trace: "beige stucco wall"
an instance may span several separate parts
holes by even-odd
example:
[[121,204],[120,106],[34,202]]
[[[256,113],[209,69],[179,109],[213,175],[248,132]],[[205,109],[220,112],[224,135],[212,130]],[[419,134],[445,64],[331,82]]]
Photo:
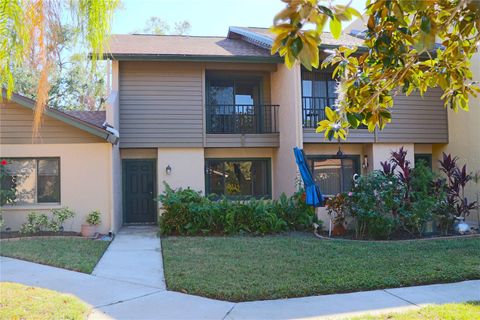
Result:
[[[339,146],[338,144],[304,144],[304,150],[307,155],[334,155],[337,153]],[[363,155],[364,144],[345,144],[341,143],[340,147],[342,151],[345,155]]]
[[392,151],[398,151],[402,146],[407,152],[406,159],[410,161],[412,168],[414,165],[414,157],[415,151],[414,144],[392,144],[376,143],[372,145],[372,155],[371,162],[374,170],[382,170],[380,163],[389,159]]
[[121,159],[156,159],[158,154],[158,149],[156,148],[134,148],[130,149],[120,149],[120,153]]
[[[364,168],[362,167],[364,155],[368,155],[368,150],[371,149],[371,144],[343,144],[343,142],[340,146],[342,151],[345,155],[351,155],[360,156],[360,161],[361,173],[363,174],[367,173],[368,168]],[[306,155],[335,155],[338,151],[338,144],[304,144],[304,150]]]
[[302,147],[301,93],[301,70],[299,65],[294,66],[291,71],[283,64],[279,64],[277,71],[271,73],[272,103],[280,105],[279,112],[280,147],[276,149],[273,164],[274,169],[273,174],[275,185],[273,197],[277,197],[282,193],[290,195],[296,191],[296,187],[297,169],[293,152],[293,148],[297,146]]
[[252,158],[256,157],[261,158],[272,158],[275,152],[275,148],[205,148],[205,158]]
[[[163,181],[164,182],[168,183],[171,187],[176,188],[182,187],[183,188],[189,187],[195,190],[204,192],[205,186],[204,161],[204,148],[158,148],[157,165],[157,176],[158,194],[161,194],[165,189]],[[171,167],[171,174],[167,176],[166,169],[167,165]]]
[[49,144],[17,145],[13,144],[0,146],[0,157],[4,158],[15,157],[60,157],[61,204],[37,204],[18,206],[5,206],[2,210],[5,226],[17,231],[31,211],[48,214],[51,209],[67,206],[76,212],[74,219],[65,222],[65,230],[80,231],[80,227],[85,221],[87,214],[93,210],[99,210],[102,214],[102,223],[98,229],[99,232],[107,233],[111,228],[113,210],[112,199],[112,177],[111,170],[112,164],[111,143],[79,143],[75,144]]
[[[480,97],[470,97],[469,111],[467,112],[460,110],[456,113],[451,110],[448,111],[449,127],[449,143],[445,145],[434,145],[433,150],[433,159],[440,159],[443,151],[459,157],[459,165],[467,164],[468,171],[475,172],[480,171]],[[468,186],[466,196],[470,201],[476,200],[480,193],[480,183],[476,184],[472,182]],[[473,57],[471,69],[473,73],[475,81],[480,81],[480,52]],[[478,222],[477,212],[471,212],[468,220]]]
[[414,144],[415,154],[432,154],[433,150],[433,148],[432,144]]

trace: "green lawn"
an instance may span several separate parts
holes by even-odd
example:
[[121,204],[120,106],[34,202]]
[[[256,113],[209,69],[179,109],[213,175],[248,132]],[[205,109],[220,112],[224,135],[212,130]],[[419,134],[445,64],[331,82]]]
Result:
[[333,241],[319,240],[309,234],[256,237],[168,237],[162,239],[165,275],[168,288],[172,290],[231,301],[241,301],[283,298],[408,286],[424,284],[452,282],[470,279],[480,279],[480,238],[403,242],[375,242]]
[[80,300],[73,296],[59,293],[54,291],[12,283],[4,282],[0,284],[0,319],[36,319],[40,320],[55,319],[86,319],[90,308]]
[[110,243],[105,241],[95,241],[90,239],[72,238],[60,238],[56,239],[52,238],[44,239],[37,239],[23,239],[11,241],[2,241],[0,244],[0,255],[44,264],[87,273],[91,273],[99,260]]
[[480,319],[480,301],[475,302],[459,303],[455,304],[435,305],[425,307],[420,309],[401,313],[394,313],[377,316],[366,316],[358,317],[351,319],[360,320],[433,320],[476,320]]

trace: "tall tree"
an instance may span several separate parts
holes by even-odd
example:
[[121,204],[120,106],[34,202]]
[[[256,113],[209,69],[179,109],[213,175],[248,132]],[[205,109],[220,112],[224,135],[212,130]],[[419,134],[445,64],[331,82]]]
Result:
[[151,16],[145,23],[145,27],[140,31],[135,31],[134,33],[150,34],[161,35],[168,35],[166,34],[175,35],[187,35],[190,31],[191,27],[190,23],[186,20],[182,21],[178,21],[174,23],[173,27],[168,24],[168,23],[159,17],[155,16]]
[[[442,97],[446,106],[456,111],[460,109],[468,110],[470,95],[475,97],[480,88],[472,82],[472,73],[470,69],[470,58],[477,52],[480,41],[480,0],[367,0],[365,5],[367,17],[363,48],[342,46],[334,50],[327,52],[328,56],[322,62],[321,67],[334,67],[333,75],[339,77],[338,96],[335,106],[326,109],[326,115],[328,119],[320,122],[316,132],[324,132],[326,138],[346,138],[349,128],[356,128],[362,124],[367,125],[369,130],[382,129],[391,119],[391,109],[393,105],[393,96],[400,94],[410,95],[414,90],[418,90],[422,95],[431,88],[440,87],[443,91]],[[319,48],[321,44],[322,32],[327,23],[333,36],[339,38],[342,31],[342,22],[361,15],[352,8],[318,0],[283,0],[287,5],[274,19],[272,30],[276,35],[271,51],[284,56],[286,65],[290,67],[298,60],[308,69],[320,67]]]
[[38,132],[41,117],[46,106],[51,79],[50,74],[53,63],[58,57],[59,44],[62,40],[58,32],[61,28],[61,21],[69,12],[75,27],[73,31],[79,46],[83,46],[90,52],[97,53],[92,56],[91,71],[95,72],[98,57],[105,52],[106,38],[110,32],[111,19],[114,11],[118,4],[119,0],[80,0],[65,2],[53,0],[0,0],[0,83],[7,88],[7,98],[9,98],[15,85],[14,71],[24,65],[26,60],[31,61],[39,73],[37,87],[34,128],[34,132]]
[[[91,70],[91,62],[87,55],[83,53],[75,53],[75,43],[72,39],[73,32],[71,27],[62,25],[59,31],[60,36],[56,49],[56,58],[52,63],[48,78],[50,83],[47,104],[50,107],[61,109],[94,110],[100,109],[106,97],[105,69],[105,62],[99,62],[101,67],[87,73],[86,70]],[[40,76],[40,71],[31,57],[27,57],[22,64],[13,70],[13,78],[15,79],[14,88],[15,92],[35,100],[37,96],[37,86]]]

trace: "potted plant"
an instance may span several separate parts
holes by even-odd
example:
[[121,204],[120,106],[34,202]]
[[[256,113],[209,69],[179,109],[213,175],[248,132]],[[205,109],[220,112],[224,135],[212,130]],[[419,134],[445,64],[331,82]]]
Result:
[[341,236],[346,234],[347,230],[345,225],[346,217],[346,201],[347,203],[346,195],[342,193],[335,196],[331,198],[326,201],[326,206],[327,212],[330,217],[331,221],[333,224],[332,236]]
[[87,237],[88,238],[93,237],[96,231],[96,227],[101,223],[101,214],[98,210],[94,210],[89,213],[86,219],[86,224],[82,224],[81,227],[81,233],[83,237]]

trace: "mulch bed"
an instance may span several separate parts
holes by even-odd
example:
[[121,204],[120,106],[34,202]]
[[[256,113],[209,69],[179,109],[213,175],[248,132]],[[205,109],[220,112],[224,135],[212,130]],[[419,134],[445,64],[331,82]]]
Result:
[[314,233],[316,237],[321,239],[328,240],[335,240],[358,241],[376,241],[380,242],[403,241],[430,240],[448,239],[457,238],[465,238],[480,237],[480,233],[474,231],[467,234],[448,233],[447,235],[443,234],[433,234],[422,236],[414,236],[411,234],[406,232],[404,233],[397,232],[391,235],[390,239],[383,239],[379,240],[373,239],[359,239],[355,238],[355,234],[351,231],[346,234],[342,236],[334,236],[328,237],[328,231],[322,230],[321,232],[315,231]]
[[29,234],[23,234],[18,231],[11,231],[9,232],[3,231],[1,232],[0,233],[0,239],[9,239],[24,238],[45,237],[78,237],[82,235],[78,232],[68,231],[55,232],[49,231],[42,231],[37,233]]

